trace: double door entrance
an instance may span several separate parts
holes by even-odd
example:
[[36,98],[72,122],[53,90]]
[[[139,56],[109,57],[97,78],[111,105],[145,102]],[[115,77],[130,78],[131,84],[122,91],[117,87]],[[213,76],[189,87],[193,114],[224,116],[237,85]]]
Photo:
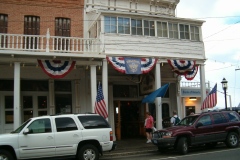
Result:
[[117,141],[118,140],[130,138],[136,138],[143,137],[145,134],[144,128],[145,114],[145,109],[143,104],[141,104],[141,101],[114,101],[115,113],[115,128]]

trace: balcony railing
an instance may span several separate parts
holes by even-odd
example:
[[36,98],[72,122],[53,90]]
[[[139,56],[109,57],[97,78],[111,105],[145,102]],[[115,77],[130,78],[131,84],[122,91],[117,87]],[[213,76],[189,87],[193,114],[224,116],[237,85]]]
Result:
[[[181,82],[180,85],[180,87],[196,88],[200,88],[201,87],[201,83],[199,82]],[[204,83],[206,84],[206,88],[210,88],[210,86],[209,82]]]
[[0,33],[0,49],[2,50],[6,50],[33,51],[46,52],[71,53],[99,53],[100,51],[100,40],[98,39],[89,38],[67,37],[55,36],[51,36],[49,32],[48,31],[46,35],[30,35],[10,34],[6,34]]

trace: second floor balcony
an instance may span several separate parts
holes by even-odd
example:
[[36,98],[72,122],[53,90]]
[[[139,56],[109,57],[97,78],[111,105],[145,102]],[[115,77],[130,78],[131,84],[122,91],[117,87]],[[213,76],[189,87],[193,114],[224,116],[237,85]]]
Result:
[[32,35],[16,34],[0,33],[0,53],[3,54],[15,54],[28,55],[30,54],[34,56],[35,55],[41,55],[52,56],[56,55],[61,56],[67,56],[71,57],[75,54],[75,57],[96,57],[97,54],[100,57],[106,57],[102,55],[99,55],[100,51],[100,40],[95,38],[87,38],[73,37],[51,36],[49,32],[48,31],[46,35]]

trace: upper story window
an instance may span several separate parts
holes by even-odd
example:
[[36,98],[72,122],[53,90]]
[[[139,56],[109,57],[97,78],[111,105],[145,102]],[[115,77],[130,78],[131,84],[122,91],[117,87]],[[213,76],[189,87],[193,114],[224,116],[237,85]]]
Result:
[[70,24],[71,20],[68,18],[56,18],[55,21],[55,35],[58,36],[70,37]]
[[[70,37],[70,26],[71,20],[68,18],[55,18],[55,35],[57,36],[66,37]],[[70,42],[68,38],[55,38],[54,45],[54,49],[57,50],[63,51],[66,50],[70,49]]]
[[178,39],[178,24],[176,23],[168,23],[169,37],[170,38]]
[[190,26],[191,38],[191,40],[199,41],[200,39],[199,31],[199,27],[195,26]]
[[36,16],[25,16],[24,19],[24,34],[29,35],[39,35],[40,33],[40,17]]
[[149,36],[155,36],[155,28],[154,21],[144,20],[144,35]]
[[0,33],[7,33],[8,25],[8,15],[4,14],[0,14]]
[[[40,17],[36,16],[25,16],[24,19],[24,34],[27,35],[39,35],[40,33]],[[39,45],[39,40],[38,38],[40,37],[26,36],[28,37],[24,37],[24,42],[23,47],[27,49],[37,49]]]
[[105,16],[104,19],[104,24],[105,28],[104,26],[105,32],[106,33],[117,33],[117,17],[113,17]]
[[130,18],[128,18],[118,17],[118,33],[125,34],[130,34]]
[[[4,14],[0,14],[0,33],[7,33],[8,25],[8,15]],[[1,39],[1,44],[0,44],[2,48],[7,46],[7,37],[2,36],[0,37]]]
[[189,25],[181,24],[179,24],[180,35],[180,39],[190,39],[189,32]]
[[131,29],[132,33],[131,31],[132,35],[143,35],[142,32],[142,20],[132,19],[131,20]]
[[168,37],[167,22],[157,22],[157,36],[160,37]]

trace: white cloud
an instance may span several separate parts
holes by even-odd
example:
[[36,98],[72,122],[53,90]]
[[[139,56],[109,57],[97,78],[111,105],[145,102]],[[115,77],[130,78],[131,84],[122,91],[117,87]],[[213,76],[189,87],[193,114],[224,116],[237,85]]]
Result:
[[[232,0],[201,0],[197,1],[193,0],[180,0],[180,1],[177,7],[177,17],[186,18],[190,18],[195,19],[199,18],[206,21],[202,27],[203,37],[205,48],[205,53],[208,60],[206,61],[205,66],[205,74],[206,82],[210,82],[212,88],[217,82],[218,86],[218,102],[217,106],[223,108],[224,108],[225,104],[224,98],[223,91],[221,81],[225,77],[228,82],[228,88],[227,93],[231,96],[232,106],[237,106],[240,101],[240,84],[238,80],[240,77],[240,70],[234,70],[240,67],[240,23],[235,23],[240,21],[240,12],[239,8],[240,4],[240,1]],[[195,79],[195,81],[200,81],[198,74]],[[228,107],[229,105],[229,96],[228,99]]]

